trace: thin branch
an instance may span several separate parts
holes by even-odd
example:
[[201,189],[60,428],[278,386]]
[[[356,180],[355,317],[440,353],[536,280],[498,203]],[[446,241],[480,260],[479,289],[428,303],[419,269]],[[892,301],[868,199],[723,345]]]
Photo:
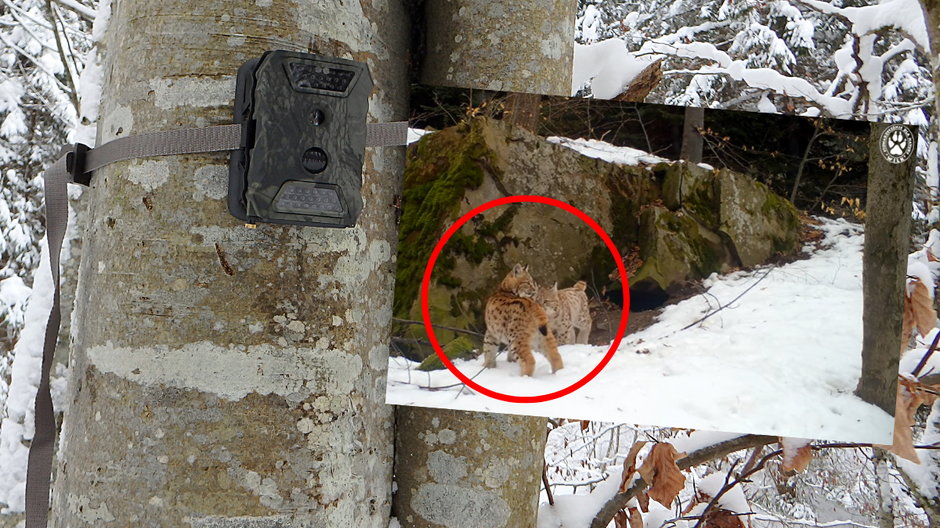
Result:
[[[62,65],[67,74],[66,76],[69,86],[69,97],[76,112],[76,115],[81,115],[79,98],[77,91],[77,85],[72,66],[70,65],[66,51],[62,41],[63,37],[59,30],[56,21],[56,13],[51,0],[46,0],[45,4],[48,16],[52,25],[52,30]],[[64,29],[65,22],[60,20]]]
[[87,21],[90,22],[94,22],[96,15],[96,11],[74,0],[53,0],[58,4],[64,8],[68,9]]
[[[738,462],[736,459],[732,464],[725,476],[722,487],[711,499],[699,515],[699,518],[693,528],[700,528],[710,510],[716,505],[722,496],[739,483],[740,477],[734,479],[732,484],[732,473]],[[763,460],[758,467],[762,468]]]
[[771,267],[756,281],[740,294],[730,301],[695,321],[684,327],[680,330],[685,330],[702,322],[731,305],[759,284],[763,279],[767,277],[774,268]]
[[0,41],[11,48],[30,62],[36,67],[52,79],[64,92],[68,92],[70,89],[59,81],[57,77],[43,66],[40,62],[26,51],[7,39],[3,34],[0,34]]
[[[458,333],[466,334],[482,338],[483,334],[469,330],[435,324],[431,323],[433,327]],[[412,325],[418,325],[423,326],[424,322],[420,321],[408,320],[396,318],[392,318],[393,322]]]
[[765,446],[761,445],[754,448],[753,452],[745,464],[742,468],[742,472],[747,472],[751,470],[755,465],[759,459],[763,451]]
[[936,335],[927,351],[921,359],[911,374],[916,378],[918,378],[922,370],[930,359],[936,349],[940,340],[940,332],[937,332],[937,335]]
[[551,486],[548,479],[547,470],[548,466],[547,463],[543,463],[542,479],[543,483],[546,493],[549,505],[554,506],[554,499],[553,494],[551,490]]

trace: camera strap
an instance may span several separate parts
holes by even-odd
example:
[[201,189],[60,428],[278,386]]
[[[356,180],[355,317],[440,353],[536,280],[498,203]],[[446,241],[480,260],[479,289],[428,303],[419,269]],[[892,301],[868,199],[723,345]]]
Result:
[[[61,320],[59,278],[60,255],[68,220],[67,183],[76,183],[88,186],[94,171],[114,162],[145,157],[229,151],[245,147],[250,138],[241,123],[200,128],[163,131],[119,138],[93,149],[81,144],[67,147],[62,156],[44,172],[44,200],[49,260],[54,287],[53,302],[45,330],[40,381],[35,401],[35,432],[29,451],[25,500],[26,528],[46,528],[48,520],[51,469],[55,443],[56,425],[50,390],[50,373]],[[407,144],[408,122],[391,122],[387,123],[367,123],[366,128],[366,147],[400,146]]]

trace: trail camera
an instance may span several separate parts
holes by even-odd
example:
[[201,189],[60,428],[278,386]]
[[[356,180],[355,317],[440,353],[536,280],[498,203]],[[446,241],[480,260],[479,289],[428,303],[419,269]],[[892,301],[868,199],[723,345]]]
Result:
[[359,62],[310,54],[270,50],[257,59],[250,60],[239,69],[236,87],[235,122],[242,124],[242,148],[233,151],[230,161],[228,207],[234,216],[249,223],[266,222],[326,227],[353,227],[362,209],[361,184],[363,160],[366,141],[366,118],[369,96],[373,86],[367,66]]

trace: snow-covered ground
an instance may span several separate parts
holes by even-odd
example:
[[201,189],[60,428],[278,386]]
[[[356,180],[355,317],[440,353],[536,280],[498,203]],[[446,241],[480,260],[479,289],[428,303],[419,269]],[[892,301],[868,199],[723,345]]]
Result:
[[[667,426],[858,442],[890,443],[893,424],[892,416],[852,395],[861,370],[862,228],[849,222],[824,220],[820,228],[826,234],[821,249],[808,248],[811,258],[776,267],[710,277],[706,282],[707,292],[665,308],[654,325],[625,337],[609,365],[590,383],[571,394],[549,402],[530,404],[508,403],[479,394],[463,386],[448,370],[425,372],[415,370],[416,364],[403,358],[390,358],[387,403]],[[556,391],[577,382],[597,365],[608,347],[570,345],[559,347],[566,367],[552,375],[547,359],[537,354],[535,376],[521,378],[517,364],[507,362],[502,352],[494,369],[482,369],[482,358],[455,362],[456,367],[485,388],[515,395],[538,395]],[[748,290],[741,298],[700,323],[684,328]]]

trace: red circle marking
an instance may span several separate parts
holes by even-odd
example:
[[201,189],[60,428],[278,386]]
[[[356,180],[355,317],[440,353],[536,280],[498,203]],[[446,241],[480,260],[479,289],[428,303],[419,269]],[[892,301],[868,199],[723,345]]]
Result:
[[[469,387],[487,396],[504,401],[516,403],[535,403],[553,400],[571,393],[591,381],[611,360],[621,341],[626,329],[629,311],[629,297],[628,280],[623,261],[613,242],[600,225],[580,210],[564,202],[547,197],[530,195],[517,195],[497,199],[483,204],[471,210],[460,218],[446,231],[433,250],[425,270],[421,286],[421,305],[424,325],[431,344],[444,365],[458,378]],[[428,302],[428,296],[430,281],[434,266],[444,246],[454,233],[473,217],[496,206],[521,202],[528,202],[545,204],[560,208],[576,216],[594,230],[607,246],[614,258],[623,287],[624,302],[619,326],[614,339],[604,357],[595,368],[579,381],[567,387],[554,392],[535,396],[518,396],[502,393],[488,389],[478,384],[458,370],[444,353],[437,339],[431,324]]]

